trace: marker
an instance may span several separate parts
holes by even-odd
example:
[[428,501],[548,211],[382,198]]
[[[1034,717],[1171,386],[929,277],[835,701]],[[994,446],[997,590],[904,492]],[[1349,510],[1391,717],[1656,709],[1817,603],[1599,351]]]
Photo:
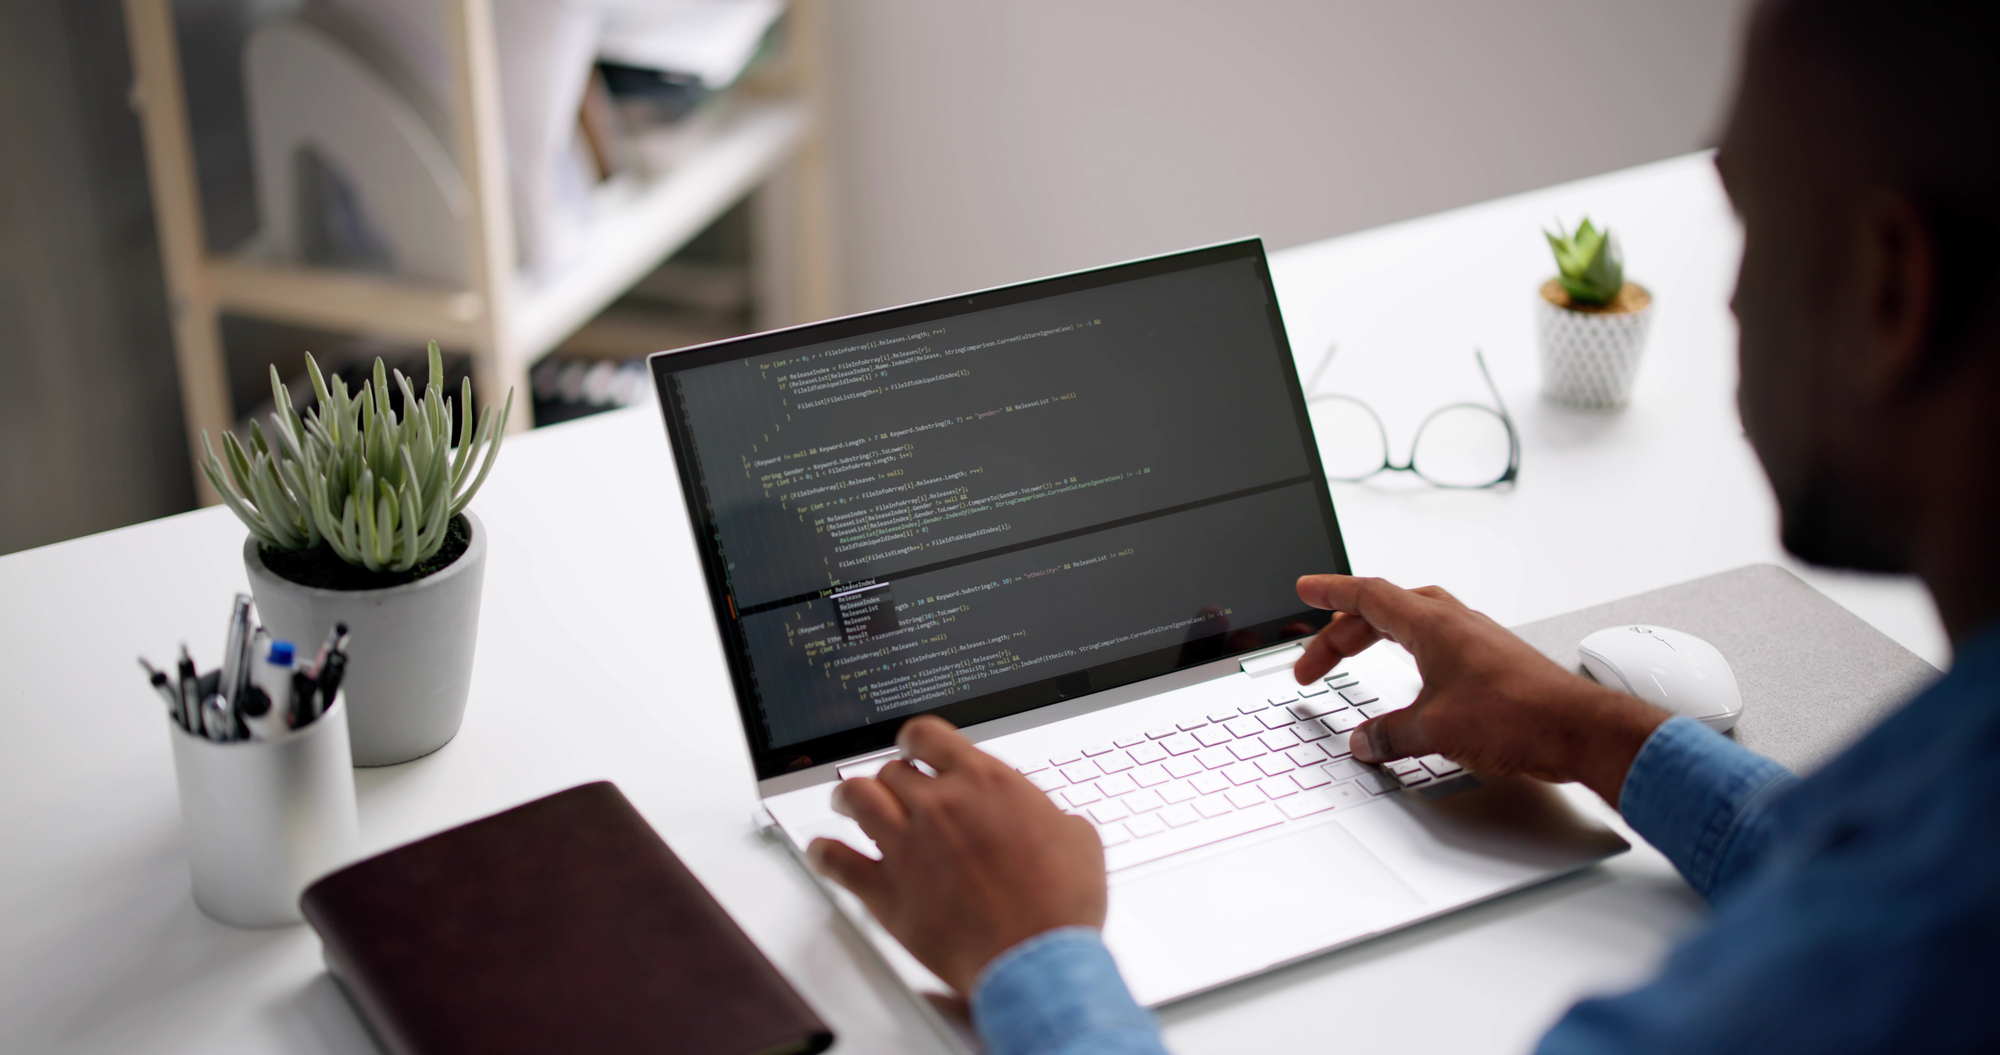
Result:
[[317,701],[307,719],[308,722],[315,719],[329,709],[340,689],[347,657],[344,651],[337,650],[330,653],[324,668],[318,680],[318,688]]
[[251,600],[250,595],[239,593],[234,598],[228,624],[221,677],[220,692],[225,696],[225,702],[233,703],[237,694],[247,681],[248,662],[251,657]]
[[322,671],[327,658],[331,652],[341,647],[348,633],[347,623],[337,623],[329,632],[309,665],[304,669],[312,678],[318,678]]
[[292,680],[295,664],[295,647],[291,641],[272,641],[253,665],[251,683],[236,708],[252,735],[259,739],[266,739],[282,733],[287,725],[286,712],[290,709]]
[[166,703],[170,719],[177,724],[183,724],[181,716],[181,703],[178,690],[171,684],[167,675],[155,668],[141,656],[138,661],[148,674],[151,685]]
[[203,725],[198,676],[195,665],[185,645],[183,645],[177,669],[179,694],[181,701],[181,714],[184,724],[193,732],[200,733]]
[[252,740],[265,741],[276,739],[284,735],[286,728],[285,714],[281,709],[274,707],[272,699],[262,687],[253,684],[239,699],[237,709]]

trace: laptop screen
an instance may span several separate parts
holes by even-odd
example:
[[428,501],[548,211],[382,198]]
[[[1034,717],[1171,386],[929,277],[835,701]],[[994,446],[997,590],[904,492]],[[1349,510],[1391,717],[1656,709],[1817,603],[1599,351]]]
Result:
[[965,726],[1310,634],[1327,620],[1295,597],[1298,575],[1349,569],[1260,242],[1251,240],[657,355],[650,360],[760,778],[888,746],[902,719],[932,711]]

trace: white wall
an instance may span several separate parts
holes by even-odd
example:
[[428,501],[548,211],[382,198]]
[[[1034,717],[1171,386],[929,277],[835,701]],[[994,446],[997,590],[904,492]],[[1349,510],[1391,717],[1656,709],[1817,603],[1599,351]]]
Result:
[[1710,140],[1728,90],[1746,0],[1072,0],[828,0],[830,60],[844,306],[855,311],[1255,233],[1277,248],[1689,151]]

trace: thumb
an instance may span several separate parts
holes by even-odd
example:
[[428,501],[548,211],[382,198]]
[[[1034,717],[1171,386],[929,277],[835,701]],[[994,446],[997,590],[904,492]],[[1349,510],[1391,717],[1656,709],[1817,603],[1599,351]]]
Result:
[[887,878],[879,861],[870,858],[842,842],[825,838],[814,838],[807,848],[807,857],[815,871],[856,895],[878,919],[882,918],[890,896]]
[[1434,749],[1422,725],[1419,707],[1411,706],[1384,714],[1361,725],[1350,734],[1349,747],[1355,758],[1367,763],[1382,763],[1402,758],[1432,753]]

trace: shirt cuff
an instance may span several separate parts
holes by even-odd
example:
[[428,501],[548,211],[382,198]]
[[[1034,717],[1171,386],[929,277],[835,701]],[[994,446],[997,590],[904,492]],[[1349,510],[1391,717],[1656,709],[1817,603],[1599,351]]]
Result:
[[1755,753],[1686,716],[1675,716],[1656,729],[1637,755],[1622,786],[1619,811],[1629,824],[1672,861],[1689,883],[1712,901],[1746,873],[1769,843],[1772,831],[1766,807],[1775,793],[1791,786],[1798,779],[1781,765]]
[[995,959],[982,971],[971,996],[972,1019],[989,1055],[1054,1055],[1058,1053],[1162,1053],[1155,1018],[1133,1000],[1097,930],[1084,927],[1067,927],[1049,931],[1019,943]]

